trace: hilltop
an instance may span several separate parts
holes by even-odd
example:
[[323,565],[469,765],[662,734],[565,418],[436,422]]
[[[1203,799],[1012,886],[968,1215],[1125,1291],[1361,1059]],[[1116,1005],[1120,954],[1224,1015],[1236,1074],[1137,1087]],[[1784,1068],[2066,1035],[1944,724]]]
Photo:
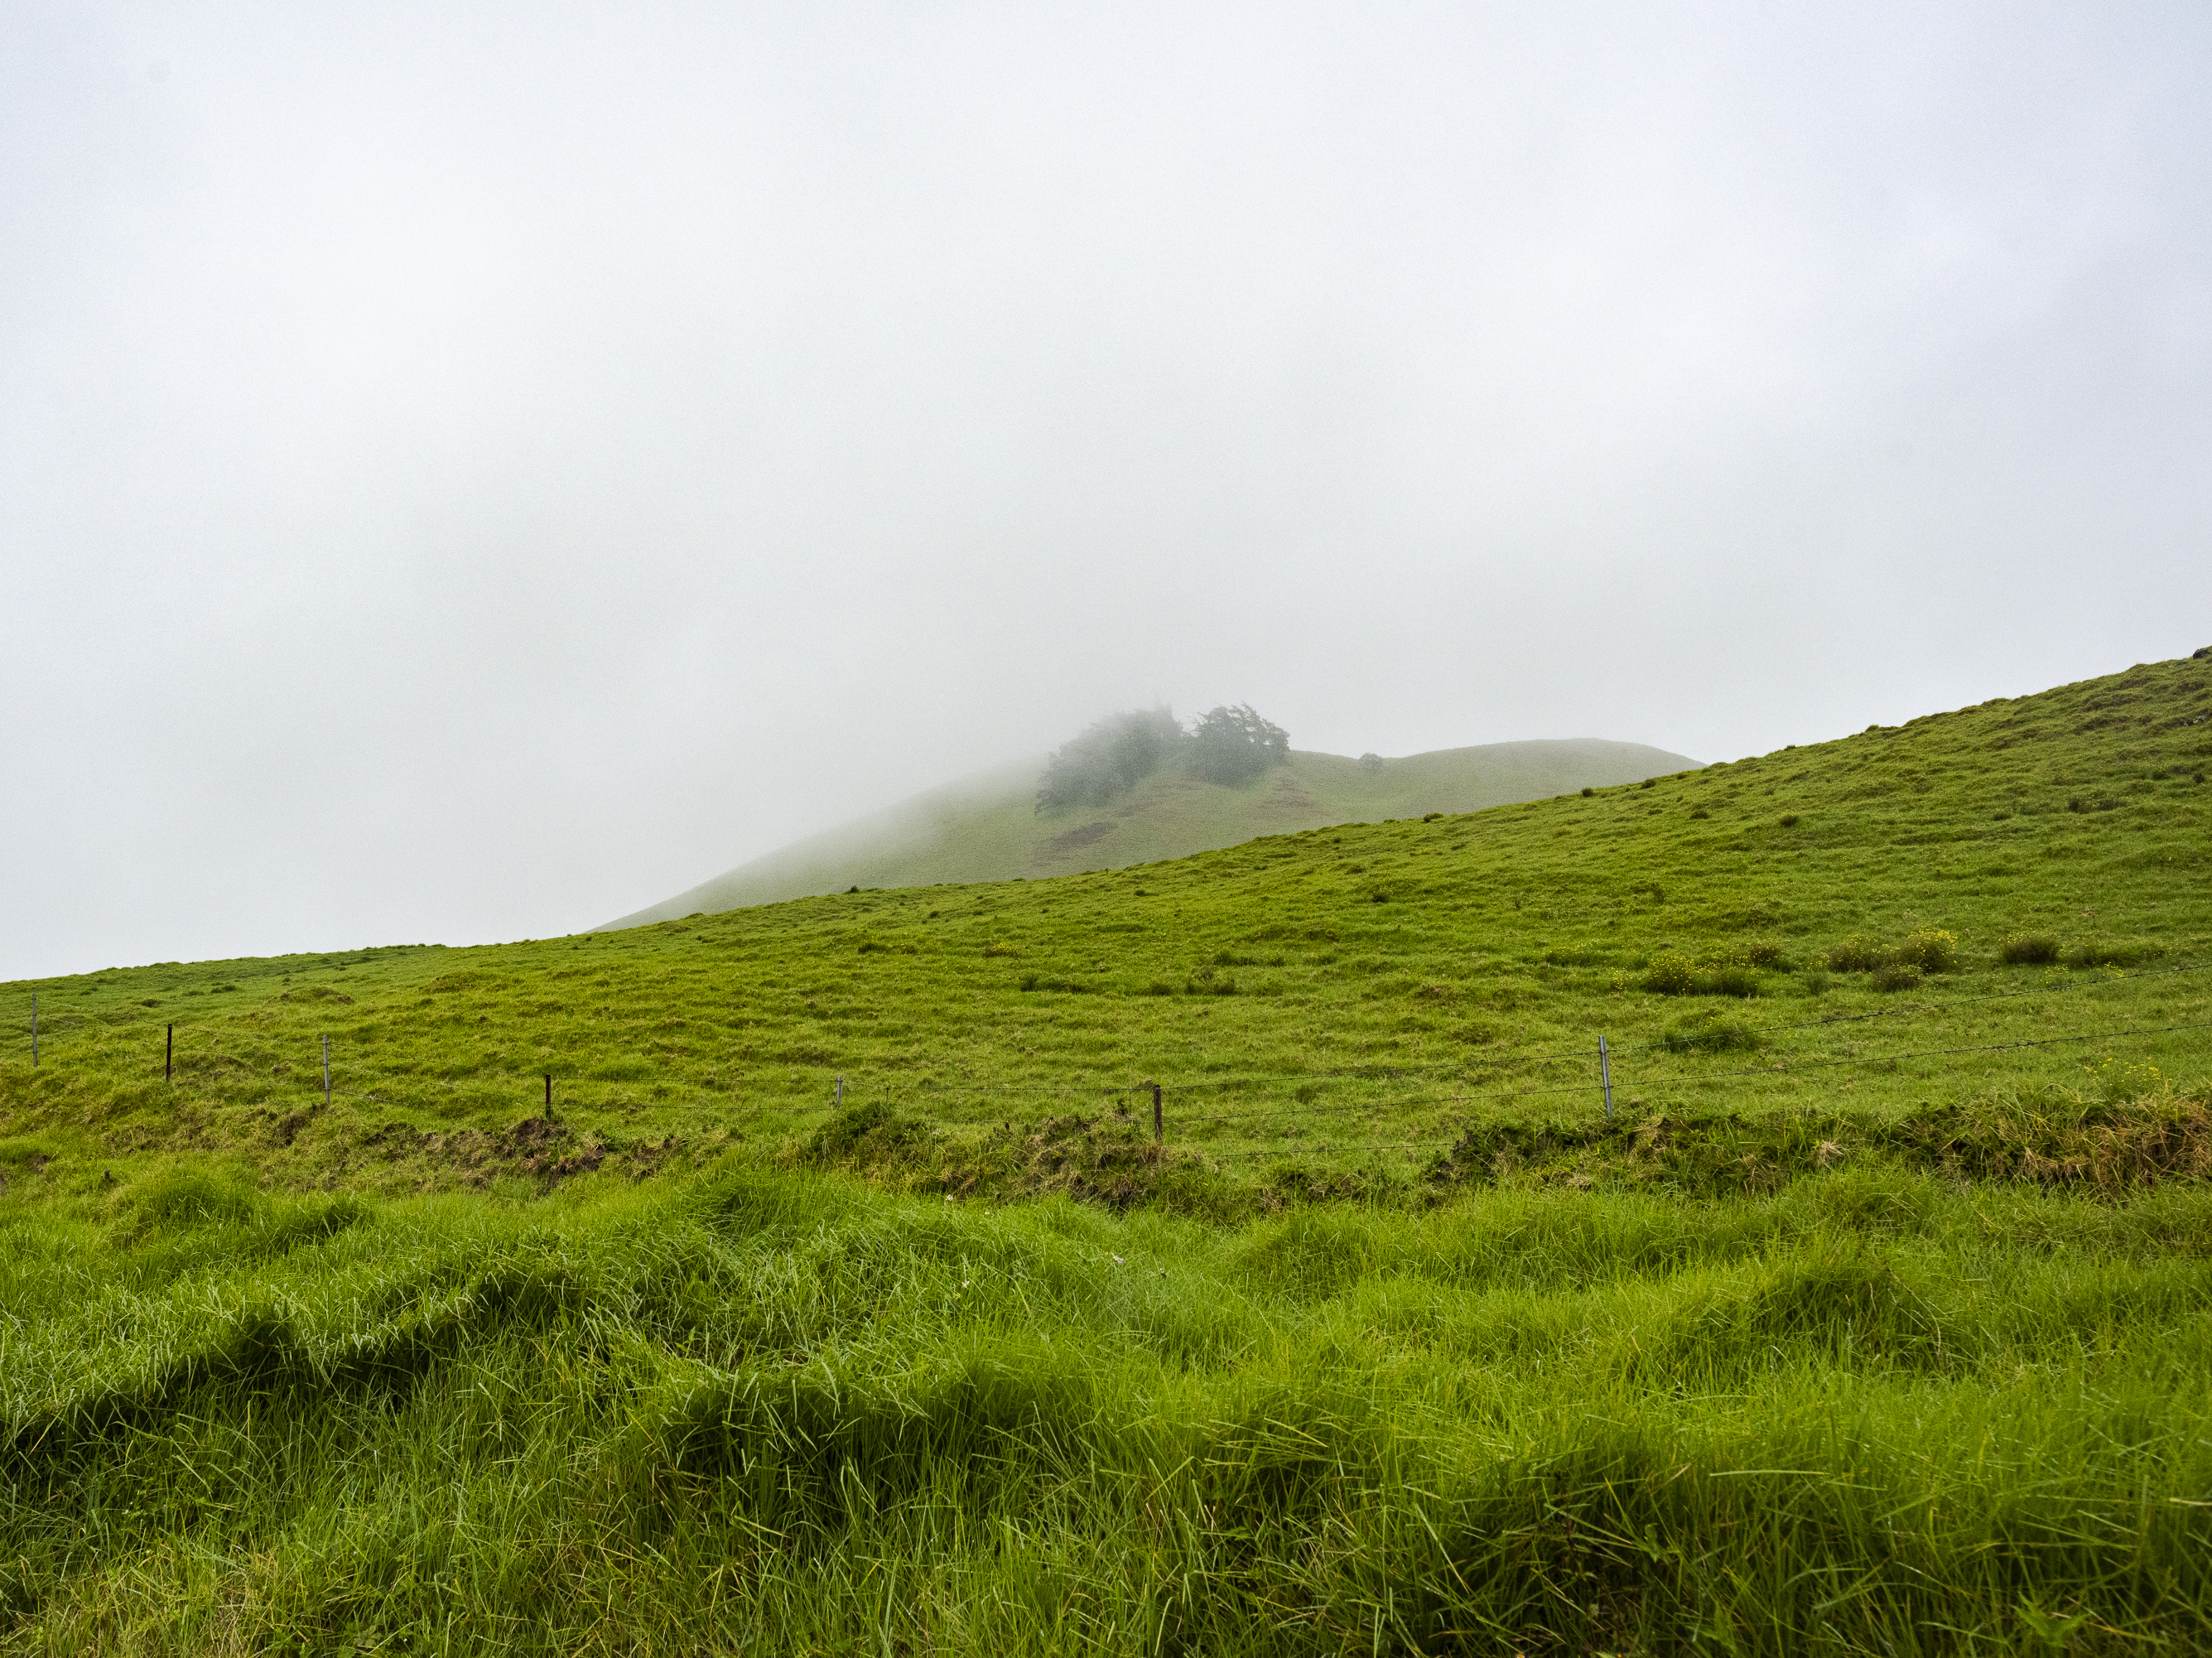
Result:
[[1695,768],[1696,761],[1645,745],[1588,738],[1480,744],[1397,757],[1351,757],[1292,750],[1286,762],[1239,786],[1209,782],[1177,768],[1148,776],[1113,801],[1040,812],[1035,804],[1041,760],[991,769],[752,860],[666,900],[605,925],[609,930],[844,890],[1040,878],[1166,859],[1231,846],[1263,835],[1437,812],[1455,814]]

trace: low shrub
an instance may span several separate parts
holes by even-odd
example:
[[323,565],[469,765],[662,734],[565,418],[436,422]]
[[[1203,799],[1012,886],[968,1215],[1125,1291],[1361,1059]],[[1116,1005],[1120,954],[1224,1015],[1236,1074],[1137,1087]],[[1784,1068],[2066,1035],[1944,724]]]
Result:
[[1920,986],[1923,971],[1917,963],[1908,962],[1893,962],[1875,969],[1871,977],[1872,988],[1879,992],[1891,993],[1911,990]]
[[1758,975],[1744,962],[1726,957],[1702,964],[1687,956],[1669,953],[1653,957],[1644,975],[1643,988],[1656,993],[1668,995],[1722,995],[1747,998],[1759,994]]
[[1916,967],[1924,973],[1934,974],[1957,970],[1960,962],[1957,935],[1947,930],[1937,928],[1921,928],[1908,935],[1896,953],[1898,963]]
[[1718,994],[1741,998],[1754,997],[1759,993],[1757,976],[1749,967],[1739,964],[1728,964],[1701,976],[1697,987],[1698,993]]
[[2000,957],[2003,963],[2015,965],[2046,965],[2057,963],[2060,958],[2060,945],[2057,938],[2048,933],[2033,932],[2015,932],[2007,935],[2001,948]]
[[1922,928],[1912,932],[1896,947],[1881,945],[1856,933],[1833,945],[1826,953],[1826,966],[1834,972],[1866,972],[1879,975],[1887,969],[1911,969],[1910,978],[1892,974],[1890,983],[1877,983],[1876,988],[1903,988],[1917,981],[1918,975],[1957,970],[1962,963],[1956,933],[1940,928]]
[[1747,948],[1745,953],[1749,964],[1759,968],[1775,970],[1787,970],[1790,965],[1784,948],[1778,941],[1769,938],[1753,941]]
[[1893,952],[1855,934],[1832,946],[1827,953],[1826,964],[1832,972],[1869,972],[1887,965],[1894,959]]

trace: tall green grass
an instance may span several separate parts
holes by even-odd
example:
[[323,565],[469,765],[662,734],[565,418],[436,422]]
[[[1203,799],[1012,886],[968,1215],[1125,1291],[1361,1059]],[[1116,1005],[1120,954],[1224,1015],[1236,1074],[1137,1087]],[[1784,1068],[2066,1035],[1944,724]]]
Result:
[[1866,1169],[1726,1205],[1547,1189],[1494,1192],[1423,1218],[1337,1206],[1233,1227],[1048,1203],[997,1211],[873,1195],[828,1177],[744,1170],[570,1203],[273,1201],[187,1170],[72,1205],[6,1208],[2,1650],[421,1650],[2029,1652],[2063,1630],[2076,1651],[2201,1647],[2212,1601],[2212,1191],[2160,1186],[2118,1203]]

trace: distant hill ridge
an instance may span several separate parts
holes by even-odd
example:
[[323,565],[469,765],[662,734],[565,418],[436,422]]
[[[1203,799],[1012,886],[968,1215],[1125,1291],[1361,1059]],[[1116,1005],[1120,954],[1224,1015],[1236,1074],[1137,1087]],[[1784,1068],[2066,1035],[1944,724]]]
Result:
[[897,888],[1057,876],[1176,858],[1271,835],[1339,824],[1473,811],[1698,768],[1701,762],[1644,744],[1581,738],[1513,742],[1443,750],[1393,759],[1291,750],[1286,759],[1238,786],[1208,782],[1180,768],[1156,771],[1106,804],[1036,810],[1039,759],[981,773],[745,863],[673,897],[603,925],[599,932],[858,888]]

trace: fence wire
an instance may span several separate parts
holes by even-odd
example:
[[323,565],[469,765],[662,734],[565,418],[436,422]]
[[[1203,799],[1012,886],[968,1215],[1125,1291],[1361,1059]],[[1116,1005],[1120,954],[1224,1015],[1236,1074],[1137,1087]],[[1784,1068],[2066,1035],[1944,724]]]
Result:
[[[910,1095],[1111,1099],[1160,1091],[1163,1098],[1183,1099],[1222,1087],[1315,1083],[1405,1081],[1462,1067],[1373,1065],[1307,1072],[1244,1073],[1121,1084],[981,1084],[901,1082]],[[2212,1029],[2212,1021],[2186,1021],[1875,1054],[1799,1058],[1767,1065],[1636,1081],[1633,1085],[1664,1087],[1869,1066],[2142,1038]],[[1585,1081],[1536,1087],[1467,1088],[1331,1103],[1270,1104],[1255,1111],[1173,1114],[1169,1126],[1177,1128],[1255,1125],[1505,1100],[1601,1094],[1601,1083],[1594,1073]],[[2104,988],[2118,981],[2106,980],[2027,987],[1789,1023],[1747,1027],[1761,1035],[1807,1030],[1983,1004]],[[550,1072],[559,1106],[605,1108],[645,1102],[592,1100],[587,1095],[667,1087],[660,1078],[586,1078]],[[692,1109],[721,1108],[793,1119],[831,1111],[837,1101],[745,1102],[720,1095],[702,1096],[694,1085],[692,1098],[675,1102]],[[533,1084],[548,1076],[544,1071],[499,1070],[438,1080],[448,1099],[526,1080]],[[315,1088],[311,1081],[306,1093],[400,1109],[433,1108],[425,1101],[349,1088]],[[1486,1069],[1577,1062],[1596,1070],[1595,1044],[1590,1050],[1568,1054],[1525,1053],[1498,1055]],[[1328,1152],[1420,1149],[1437,1143],[1425,1140],[1331,1145]],[[2212,963],[2132,972],[2130,982],[2212,970]],[[1292,1154],[1280,1146],[1206,1152],[1213,1158],[1238,1160]],[[1613,1059],[1674,1050],[1663,1041],[1613,1047]],[[1613,1089],[1626,1090],[1632,1080],[1615,1075]]]

